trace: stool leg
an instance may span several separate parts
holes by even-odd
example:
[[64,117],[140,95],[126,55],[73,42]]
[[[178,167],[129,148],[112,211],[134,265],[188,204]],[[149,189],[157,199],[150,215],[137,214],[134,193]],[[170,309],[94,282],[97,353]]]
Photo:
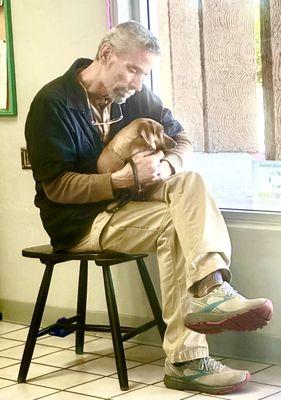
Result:
[[142,258],[137,260],[136,259],[141,278],[144,286],[145,291],[151,307],[151,309],[158,327],[159,333],[163,341],[166,328],[166,324],[164,322],[162,318],[162,311],[152,282],[149,274],[147,270],[146,265],[143,259]]
[[21,383],[25,382],[34,350],[39,331],[42,318],[45,306],[50,285],[54,264],[46,264],[44,275],[42,280],[33,314],[28,335],[26,342],[24,351],[19,372],[17,382]]
[[[79,279],[78,289],[77,310],[77,325],[81,326],[85,325],[86,315],[87,290],[88,270],[88,260],[81,260],[80,264]],[[79,329],[76,332],[76,354],[83,354],[85,333],[85,330]]]
[[126,363],[123,344],[119,319],[114,289],[110,268],[110,266],[102,265],[105,289],[109,318],[114,349],[119,382],[121,390],[129,390],[127,371]]

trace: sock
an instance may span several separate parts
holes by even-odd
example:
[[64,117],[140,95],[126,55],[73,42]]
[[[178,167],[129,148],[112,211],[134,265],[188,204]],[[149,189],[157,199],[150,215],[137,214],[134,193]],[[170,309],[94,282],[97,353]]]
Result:
[[198,283],[197,290],[197,297],[201,297],[205,296],[211,292],[215,287],[220,286],[223,282],[223,278],[221,273],[219,270],[210,274],[204,278]]

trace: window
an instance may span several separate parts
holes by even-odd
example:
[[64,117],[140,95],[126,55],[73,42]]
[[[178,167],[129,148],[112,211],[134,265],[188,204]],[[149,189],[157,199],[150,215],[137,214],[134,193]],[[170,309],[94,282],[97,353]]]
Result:
[[138,1],[127,1],[127,10],[131,11],[123,20],[131,18],[138,20],[152,30],[159,39],[162,52],[160,65],[153,71],[152,83],[154,92],[159,94],[165,105],[171,108],[193,140],[195,152],[193,164],[185,167],[198,170],[202,174],[221,208],[275,210],[281,210],[281,163],[275,160],[281,159],[281,113],[280,100],[281,80],[279,75],[281,59],[280,50],[281,35],[280,18],[280,5],[270,0],[263,0],[261,10],[259,0],[154,0]]

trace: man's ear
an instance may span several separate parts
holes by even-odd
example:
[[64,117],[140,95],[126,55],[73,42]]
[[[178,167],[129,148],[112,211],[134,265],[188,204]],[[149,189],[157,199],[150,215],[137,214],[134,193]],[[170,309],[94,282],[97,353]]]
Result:
[[112,54],[113,50],[110,44],[106,43],[101,47],[99,54],[99,58],[101,62],[105,64],[110,58]]

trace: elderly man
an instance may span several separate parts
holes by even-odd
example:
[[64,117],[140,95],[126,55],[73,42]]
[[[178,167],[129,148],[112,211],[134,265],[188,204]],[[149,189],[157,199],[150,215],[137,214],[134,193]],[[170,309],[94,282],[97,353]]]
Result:
[[[234,390],[247,382],[250,376],[248,372],[228,368],[209,356],[205,333],[215,333],[227,330],[253,330],[266,325],[272,314],[272,303],[264,298],[248,300],[233,290],[229,283],[231,276],[229,271],[230,245],[228,233],[222,217],[200,176],[192,171],[181,172],[183,161],[190,158],[192,148],[191,143],[181,124],[174,118],[170,110],[162,106],[162,101],[143,85],[143,79],[150,71],[159,54],[159,48],[156,38],[138,23],[131,21],[119,25],[108,32],[102,40],[94,60],[78,59],[64,75],[49,83],[39,91],[32,103],[26,124],[26,137],[29,155],[36,184],[35,205],[39,207],[43,224],[56,251],[87,251],[156,252],[159,266],[164,321],[167,325],[163,346],[167,356],[165,366],[165,383],[167,387],[183,390],[188,389],[217,394]],[[130,162],[118,171],[98,174],[97,161],[105,145],[122,129],[135,129],[134,121],[138,118],[149,118],[161,124],[166,134],[174,139],[176,147],[163,152],[150,149],[139,152],[133,156],[134,172]],[[132,200],[113,212],[106,211],[120,189],[130,189],[135,187],[136,174],[138,183],[145,192],[145,199],[141,201]]]

